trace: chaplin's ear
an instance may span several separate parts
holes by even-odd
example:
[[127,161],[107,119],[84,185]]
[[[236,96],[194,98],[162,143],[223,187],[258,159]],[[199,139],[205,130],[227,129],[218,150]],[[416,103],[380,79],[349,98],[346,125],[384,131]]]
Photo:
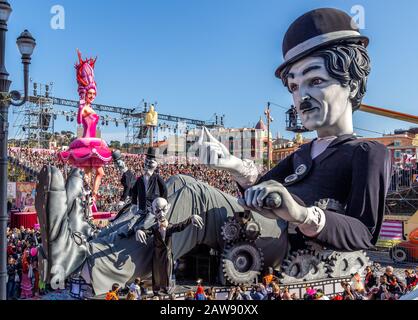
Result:
[[171,204],[169,202],[167,205],[167,211],[170,210],[171,206]]
[[352,81],[350,85],[350,95],[349,93],[350,99],[353,99],[357,94],[359,89],[359,85],[358,81]]

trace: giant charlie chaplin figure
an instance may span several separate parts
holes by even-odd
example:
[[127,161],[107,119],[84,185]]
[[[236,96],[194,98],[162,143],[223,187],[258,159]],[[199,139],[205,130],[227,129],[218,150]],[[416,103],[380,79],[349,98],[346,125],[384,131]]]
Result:
[[[317,133],[317,138],[277,164],[273,169],[264,175],[260,175],[252,161],[235,157],[204,128],[199,141],[201,162],[216,169],[229,171],[243,190],[245,196],[238,203],[237,199],[191,177],[179,175],[171,177],[167,182],[167,198],[171,206],[166,219],[171,223],[181,222],[195,214],[203,218],[205,227],[201,230],[189,227],[173,235],[172,242],[173,259],[177,259],[201,243],[216,249],[222,248],[224,244],[220,229],[229,216],[251,209],[254,218],[261,226],[261,234],[255,244],[264,252],[265,264],[278,268],[289,250],[289,230],[294,230],[291,247],[308,239],[328,248],[347,251],[371,248],[376,243],[382,221],[390,171],[388,151],[380,143],[358,140],[353,132],[352,113],[358,108],[365,93],[370,64],[367,52],[368,39],[360,34],[349,15],[339,10],[326,8],[311,11],[296,19],[286,32],[283,42],[283,61],[276,73],[293,97],[295,107],[305,127]],[[102,237],[89,238],[90,230],[83,220],[81,204],[82,187],[77,169],[70,175],[66,187],[60,171],[53,167],[45,167],[40,174],[37,192],[37,209],[41,222],[42,234],[45,239],[42,260],[47,280],[66,277],[77,271],[92,284],[96,294],[105,293],[113,282],[126,283],[138,276],[149,276],[151,269],[151,243],[144,244],[131,237],[119,238],[116,231]],[[263,208],[264,199],[271,193],[280,193],[283,202],[279,209]]]

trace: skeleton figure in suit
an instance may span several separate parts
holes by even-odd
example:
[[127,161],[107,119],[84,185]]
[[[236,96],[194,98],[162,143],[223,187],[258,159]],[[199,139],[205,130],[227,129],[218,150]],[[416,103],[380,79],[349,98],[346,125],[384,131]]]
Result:
[[173,224],[168,222],[166,216],[170,208],[170,205],[165,198],[156,198],[152,204],[152,212],[155,217],[156,223],[152,227],[147,230],[141,229],[137,230],[136,235],[136,239],[142,243],[146,243],[147,234],[153,236],[153,244],[154,248],[152,258],[152,280],[154,293],[168,293],[170,289],[171,278],[173,270],[172,237],[173,233],[181,232],[191,224],[201,229],[203,226],[203,219],[198,215],[193,215],[181,222]]

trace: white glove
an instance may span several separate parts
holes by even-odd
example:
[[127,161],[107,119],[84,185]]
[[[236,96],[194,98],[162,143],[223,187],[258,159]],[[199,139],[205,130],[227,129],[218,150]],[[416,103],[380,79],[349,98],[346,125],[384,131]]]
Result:
[[199,228],[202,229],[204,224],[203,221],[203,219],[198,215],[194,214],[193,216],[192,214],[192,223],[194,226]]
[[137,230],[135,235],[136,241],[141,242],[139,243],[144,243],[145,245],[146,241],[146,233],[142,230]]
[[[281,218],[286,221],[298,224],[304,223],[308,214],[307,208],[297,203],[292,196],[284,186],[275,180],[268,180],[245,190],[244,199],[239,199],[238,203],[246,209],[253,210],[268,218],[274,219]],[[282,198],[282,203],[280,208],[275,209],[263,208],[263,200],[270,194],[275,192],[279,193]]]
[[119,207],[117,208],[122,208],[125,204],[125,202],[123,201],[119,201],[117,205]]
[[200,164],[206,165],[213,168],[217,169],[226,170],[232,172],[239,172],[242,165],[242,160],[230,154],[228,150],[224,145],[211,135],[207,128],[203,127],[200,137],[198,141],[199,151],[199,160]]

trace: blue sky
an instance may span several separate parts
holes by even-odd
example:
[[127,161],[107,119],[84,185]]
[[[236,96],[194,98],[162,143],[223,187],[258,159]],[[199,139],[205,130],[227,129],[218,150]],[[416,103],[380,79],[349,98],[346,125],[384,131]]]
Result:
[[[77,58],[75,49],[79,48],[86,56],[98,56],[95,70],[98,87],[97,103],[134,107],[142,100],[158,102],[157,112],[207,120],[215,113],[226,115],[226,126],[239,127],[253,125],[262,114],[268,100],[287,107],[292,103],[289,93],[274,76],[275,68],[282,62],[281,47],[283,35],[291,22],[306,11],[320,7],[336,7],[349,12],[354,5],[362,5],[365,11],[365,29],[361,32],[370,37],[369,53],[373,62],[365,103],[416,115],[418,107],[415,97],[418,90],[418,18],[418,2],[413,0],[381,1],[366,1],[238,0],[124,0],[119,1],[43,0],[37,1],[9,0],[13,8],[7,36],[6,65],[13,83],[11,89],[22,89],[23,83],[20,59],[14,39],[27,28],[37,40],[37,46],[33,55],[30,74],[34,81],[44,83],[54,82],[53,95],[64,98],[77,99],[74,65]],[[356,127],[387,133],[397,128],[408,128],[413,124],[357,112],[354,117]],[[59,4],[65,9],[65,30],[51,29],[51,6]],[[285,132],[284,110],[273,106],[273,132],[292,138],[292,133]],[[105,139],[115,138],[124,139],[124,129],[108,126],[103,129]],[[67,123],[62,117],[55,126],[61,129],[75,130],[75,123]],[[9,118],[12,126],[17,121],[12,113]],[[361,135],[372,136],[374,134],[358,131]],[[15,134],[11,127],[10,138]]]

